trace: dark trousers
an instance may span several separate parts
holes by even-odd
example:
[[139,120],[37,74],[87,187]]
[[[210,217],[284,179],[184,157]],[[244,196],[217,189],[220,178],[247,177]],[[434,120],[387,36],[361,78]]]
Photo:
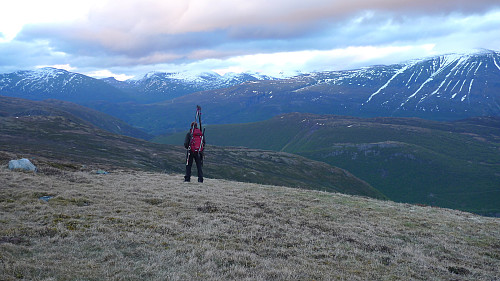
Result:
[[188,161],[186,167],[185,181],[190,181],[192,164],[193,164],[193,159],[195,160],[197,169],[198,181],[199,182],[203,182],[202,160],[202,156],[201,153],[195,152],[190,152],[189,155]]

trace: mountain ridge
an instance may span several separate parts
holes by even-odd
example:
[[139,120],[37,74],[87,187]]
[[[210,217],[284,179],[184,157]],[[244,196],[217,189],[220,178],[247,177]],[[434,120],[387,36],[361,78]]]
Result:
[[78,118],[101,129],[114,133],[147,140],[152,138],[152,136],[114,117],[90,108],[79,105],[75,103],[52,99],[48,99],[43,101],[36,101],[12,97],[0,96],[0,117],[17,117],[30,116],[64,116],[70,118]]
[[154,71],[145,74],[142,78],[130,79],[123,81],[119,81],[109,78],[102,80],[116,87],[129,93],[141,103],[149,102],[157,102],[171,99],[195,92],[228,87],[250,81],[255,81],[267,79],[274,80],[275,78],[256,74],[242,73],[228,73],[224,75],[220,75],[215,72],[168,72]]
[[[459,119],[473,116],[500,115],[500,67],[500,56],[498,52],[491,51],[471,54],[465,56],[453,55],[440,56],[429,59],[416,60],[402,64],[362,68],[355,70],[310,73],[277,82],[262,81],[214,91],[193,94],[191,100],[196,99],[207,102],[215,96],[231,100],[236,104],[243,102],[251,106],[257,103],[262,106],[273,107],[277,113],[284,113],[296,111],[323,114],[347,115],[365,117],[371,116],[420,117],[427,114],[428,119]],[[414,107],[410,107],[416,98],[420,98]],[[179,99],[187,99],[192,96],[186,96]],[[299,110],[302,104],[307,108]]]
[[[500,100],[499,96],[500,80],[500,53],[496,51],[482,50],[474,53],[443,55],[413,60],[398,64],[373,66],[350,70],[316,72],[280,79],[247,73],[220,75],[214,72],[210,73],[154,72],[146,74],[141,78],[122,81],[114,79],[104,79],[100,80],[61,70],[47,68],[36,71],[20,71],[9,74],[0,74],[0,94],[33,99],[56,98],[70,101],[89,102],[100,100],[113,103],[119,103],[124,101],[147,103],[165,101],[183,106],[184,103],[218,103],[214,109],[224,112],[228,110],[228,105],[224,101],[232,103],[241,111],[239,119],[244,120],[243,114],[249,115],[260,111],[265,117],[256,116],[253,121],[266,119],[279,114],[296,111],[323,114],[350,115],[364,117],[384,116],[417,117],[439,120],[460,119],[475,116],[500,115]],[[50,82],[59,76],[66,75],[65,80]],[[228,115],[219,117],[215,122],[224,122]],[[88,97],[84,97],[89,92],[99,92]],[[65,96],[60,93],[67,92]]]
[[[208,122],[215,124],[261,121],[283,113],[296,112],[373,117],[377,116],[414,117],[436,120],[454,120],[477,116],[500,116],[500,52],[484,50],[475,53],[442,55],[390,65],[380,65],[350,70],[317,72],[299,75],[284,79],[277,79],[245,73],[220,75],[214,72],[201,74],[154,72],[135,80],[120,81],[113,79],[100,80],[59,70],[41,69],[41,73],[53,72],[43,76],[24,71],[0,75],[0,94],[33,99],[54,98],[77,102],[117,117],[152,134],[161,134],[158,129],[174,132],[184,127],[185,112],[198,103],[211,110]],[[152,107],[162,112],[145,122],[143,121]],[[54,73],[65,74],[66,78],[51,82],[55,77]]]
[[[201,103],[207,113],[206,124],[219,124],[244,123],[265,120],[284,113],[296,112],[364,117],[415,117],[433,120],[458,120],[478,116],[500,116],[500,68],[500,56],[498,52],[483,52],[464,56],[448,55],[387,66],[369,67],[355,70],[326,72],[306,74],[282,80],[267,80],[251,81],[227,88],[198,92],[148,106],[132,106],[113,107],[96,104],[96,108],[121,118],[155,135],[165,132],[175,132],[186,126],[182,120],[190,120],[190,108]],[[129,118],[125,112],[134,111],[139,114],[147,110],[154,117],[152,121],[144,122],[135,118]]]
[[53,99],[81,103],[91,100],[102,100],[112,102],[122,102],[129,99],[124,93],[104,82],[79,73],[75,73],[60,69],[47,67],[32,71],[21,71],[5,74],[0,74],[0,95],[36,100]]

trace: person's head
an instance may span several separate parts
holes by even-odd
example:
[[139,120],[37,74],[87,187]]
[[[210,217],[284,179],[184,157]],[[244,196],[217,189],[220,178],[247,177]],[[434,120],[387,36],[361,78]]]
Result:
[[197,126],[197,122],[192,122],[191,125],[192,128],[197,128],[198,124]]

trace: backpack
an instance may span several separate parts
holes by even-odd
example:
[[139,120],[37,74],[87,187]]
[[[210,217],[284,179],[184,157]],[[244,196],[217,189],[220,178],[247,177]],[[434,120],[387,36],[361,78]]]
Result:
[[203,135],[200,129],[196,128],[193,129],[193,130],[190,146],[192,152],[202,152],[203,150]]

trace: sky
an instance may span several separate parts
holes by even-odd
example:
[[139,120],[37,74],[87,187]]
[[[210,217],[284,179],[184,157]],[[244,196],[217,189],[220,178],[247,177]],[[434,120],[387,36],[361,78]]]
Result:
[[289,75],[300,72],[344,70],[379,64],[391,64],[449,53],[465,53],[480,49],[500,50],[500,0],[347,0],[97,0],[0,0],[0,73],[8,73],[20,70],[31,70],[43,67],[56,67],[98,78],[113,77],[119,80],[139,78],[152,71],[172,72],[193,71],[214,71],[222,75],[228,72],[256,72],[268,75]]

